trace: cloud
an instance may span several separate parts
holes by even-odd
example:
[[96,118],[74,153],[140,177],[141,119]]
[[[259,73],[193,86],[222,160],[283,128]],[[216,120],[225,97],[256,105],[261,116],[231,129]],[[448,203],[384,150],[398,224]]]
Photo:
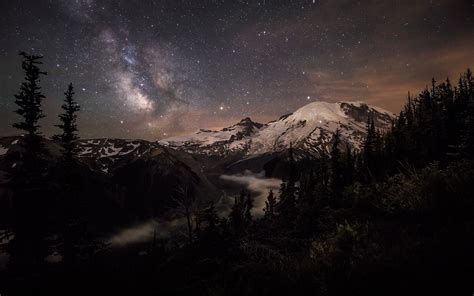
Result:
[[255,174],[247,170],[244,174],[230,175],[221,175],[220,178],[224,180],[240,184],[245,186],[247,190],[257,194],[254,198],[254,207],[251,212],[255,217],[260,217],[264,214],[263,210],[265,206],[265,202],[267,197],[270,190],[274,191],[275,195],[277,195],[280,185],[282,181],[280,179],[272,178],[264,178],[264,172],[258,173],[260,174]]
[[136,225],[122,229],[112,236],[107,241],[114,247],[121,247],[132,244],[150,241],[154,238],[167,238],[178,235],[181,233],[186,226],[186,222],[185,218],[180,218],[169,221],[162,221],[152,220]]
[[157,228],[158,224],[154,221],[151,221],[146,223],[132,227],[124,229],[119,232],[115,235],[110,238],[109,241],[113,246],[124,246],[132,243],[136,243],[148,241],[152,238],[154,230]]
[[[162,221],[152,220],[136,225],[122,229],[110,237],[107,241],[113,247],[121,247],[133,244],[151,241],[154,237],[159,238],[182,237],[186,237],[186,219],[183,217],[167,221]],[[220,178],[224,180],[242,185],[253,194],[254,200],[254,207],[251,212],[255,218],[263,217],[264,212],[265,202],[269,191],[273,190],[275,195],[278,196],[278,190],[281,183],[281,179],[271,178],[264,178],[264,172],[257,174],[247,171],[243,174],[231,175],[221,175]],[[218,211],[219,216],[227,216],[230,212],[232,206],[233,200],[230,196],[225,195],[214,205]]]
[[[344,73],[329,69],[319,70],[308,69],[306,77],[311,85],[312,95],[328,100],[339,100],[343,99],[362,100],[395,112],[399,111],[401,107],[406,101],[407,93],[415,94],[431,83],[433,77],[438,81],[443,81],[448,77],[455,83],[459,75],[469,67],[474,65],[471,52],[474,48],[474,41],[462,39],[454,39],[447,45],[420,52],[408,47],[400,50],[398,55],[388,55],[384,57],[382,62],[378,60],[365,61],[364,57],[371,54],[365,49],[354,50],[354,57],[351,61],[354,65],[350,72]],[[458,49],[453,52],[452,47]]]

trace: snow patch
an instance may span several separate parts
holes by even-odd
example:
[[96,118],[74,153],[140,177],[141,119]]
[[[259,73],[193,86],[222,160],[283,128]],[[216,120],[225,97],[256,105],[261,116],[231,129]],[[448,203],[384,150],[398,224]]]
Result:
[[9,148],[4,147],[0,145],[0,156],[3,155],[4,155],[8,152]]
[[91,154],[93,151],[92,152],[92,147],[85,147],[87,148],[77,154],[81,155],[79,156],[83,156],[87,154]]

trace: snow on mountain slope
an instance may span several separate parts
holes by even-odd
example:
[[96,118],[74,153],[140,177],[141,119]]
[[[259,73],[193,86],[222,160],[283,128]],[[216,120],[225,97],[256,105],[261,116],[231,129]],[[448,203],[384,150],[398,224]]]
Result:
[[249,156],[282,151],[292,146],[299,150],[308,152],[316,155],[328,151],[334,133],[339,129],[341,133],[341,138],[355,149],[360,149],[366,132],[366,123],[369,115],[373,118],[378,129],[388,129],[395,115],[380,108],[368,105],[362,102],[340,102],[336,103],[314,102],[302,107],[293,113],[282,117],[278,120],[264,124],[254,123],[248,117],[237,124],[219,131],[201,130],[190,135],[165,139],[159,143],[168,147],[196,154],[211,155],[218,155],[222,156],[239,153]]
[[133,154],[138,155],[150,150],[154,145],[150,143],[140,140],[133,140],[111,139],[94,139],[92,140],[83,140],[79,142],[80,146],[80,150],[79,155],[82,158],[92,157],[96,159],[104,158],[106,157],[121,156],[133,153]]
[[153,143],[141,140],[106,139],[94,139],[90,140],[79,140],[79,158],[84,162],[89,163],[92,169],[99,170],[105,173],[109,173],[111,168],[118,166],[122,163],[147,155],[154,151],[159,151],[160,145]]
[[226,155],[232,152],[246,151],[250,148],[248,144],[249,140],[255,133],[261,129],[264,125],[254,122],[249,118],[245,118],[238,123],[230,127],[225,128],[219,131],[206,130],[202,129],[188,136],[173,137],[158,142],[162,145],[192,153],[214,155]]

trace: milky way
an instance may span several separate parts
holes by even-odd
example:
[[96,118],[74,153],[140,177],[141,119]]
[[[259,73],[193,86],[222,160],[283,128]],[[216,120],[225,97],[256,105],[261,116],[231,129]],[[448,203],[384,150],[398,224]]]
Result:
[[465,69],[474,65],[474,5],[468,0],[396,1],[303,0],[299,1],[177,0],[148,1],[104,0],[12,0],[1,2],[0,41],[0,135],[17,133],[11,126],[16,119],[13,95],[22,80],[18,50],[44,55],[44,68],[49,74],[41,80],[45,94],[44,107],[47,117],[41,121],[44,134],[53,135],[63,92],[70,81],[75,85],[76,97],[83,109],[79,118],[82,138],[111,137],[157,139],[203,128],[216,128],[231,124],[247,116],[259,121],[268,121],[313,101],[363,100],[397,112],[402,105],[408,91],[418,92],[434,77],[440,80],[449,76],[454,79]]

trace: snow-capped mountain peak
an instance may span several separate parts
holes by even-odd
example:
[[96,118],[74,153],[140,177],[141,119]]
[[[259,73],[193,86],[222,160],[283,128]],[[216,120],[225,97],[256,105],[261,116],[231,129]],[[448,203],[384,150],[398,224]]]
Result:
[[336,122],[347,116],[340,107],[340,103],[317,102],[313,102],[302,107],[289,116],[286,120],[301,121],[305,120],[311,122],[320,123],[323,121],[332,121]]
[[392,113],[377,107],[371,106],[361,102],[340,102],[336,103],[320,102],[313,102],[300,108],[293,113],[283,116],[279,119],[265,124],[254,123],[250,118],[245,118],[236,124],[218,131],[202,130],[187,136],[175,137],[160,141],[161,144],[180,150],[195,154],[216,155],[226,155],[239,153],[249,155],[255,155],[283,151],[291,145],[300,150],[306,151],[311,154],[319,154],[327,151],[336,130],[340,130],[342,139],[355,149],[360,149],[366,133],[366,123],[369,115],[373,118],[377,127],[384,130],[389,127],[394,117]]

